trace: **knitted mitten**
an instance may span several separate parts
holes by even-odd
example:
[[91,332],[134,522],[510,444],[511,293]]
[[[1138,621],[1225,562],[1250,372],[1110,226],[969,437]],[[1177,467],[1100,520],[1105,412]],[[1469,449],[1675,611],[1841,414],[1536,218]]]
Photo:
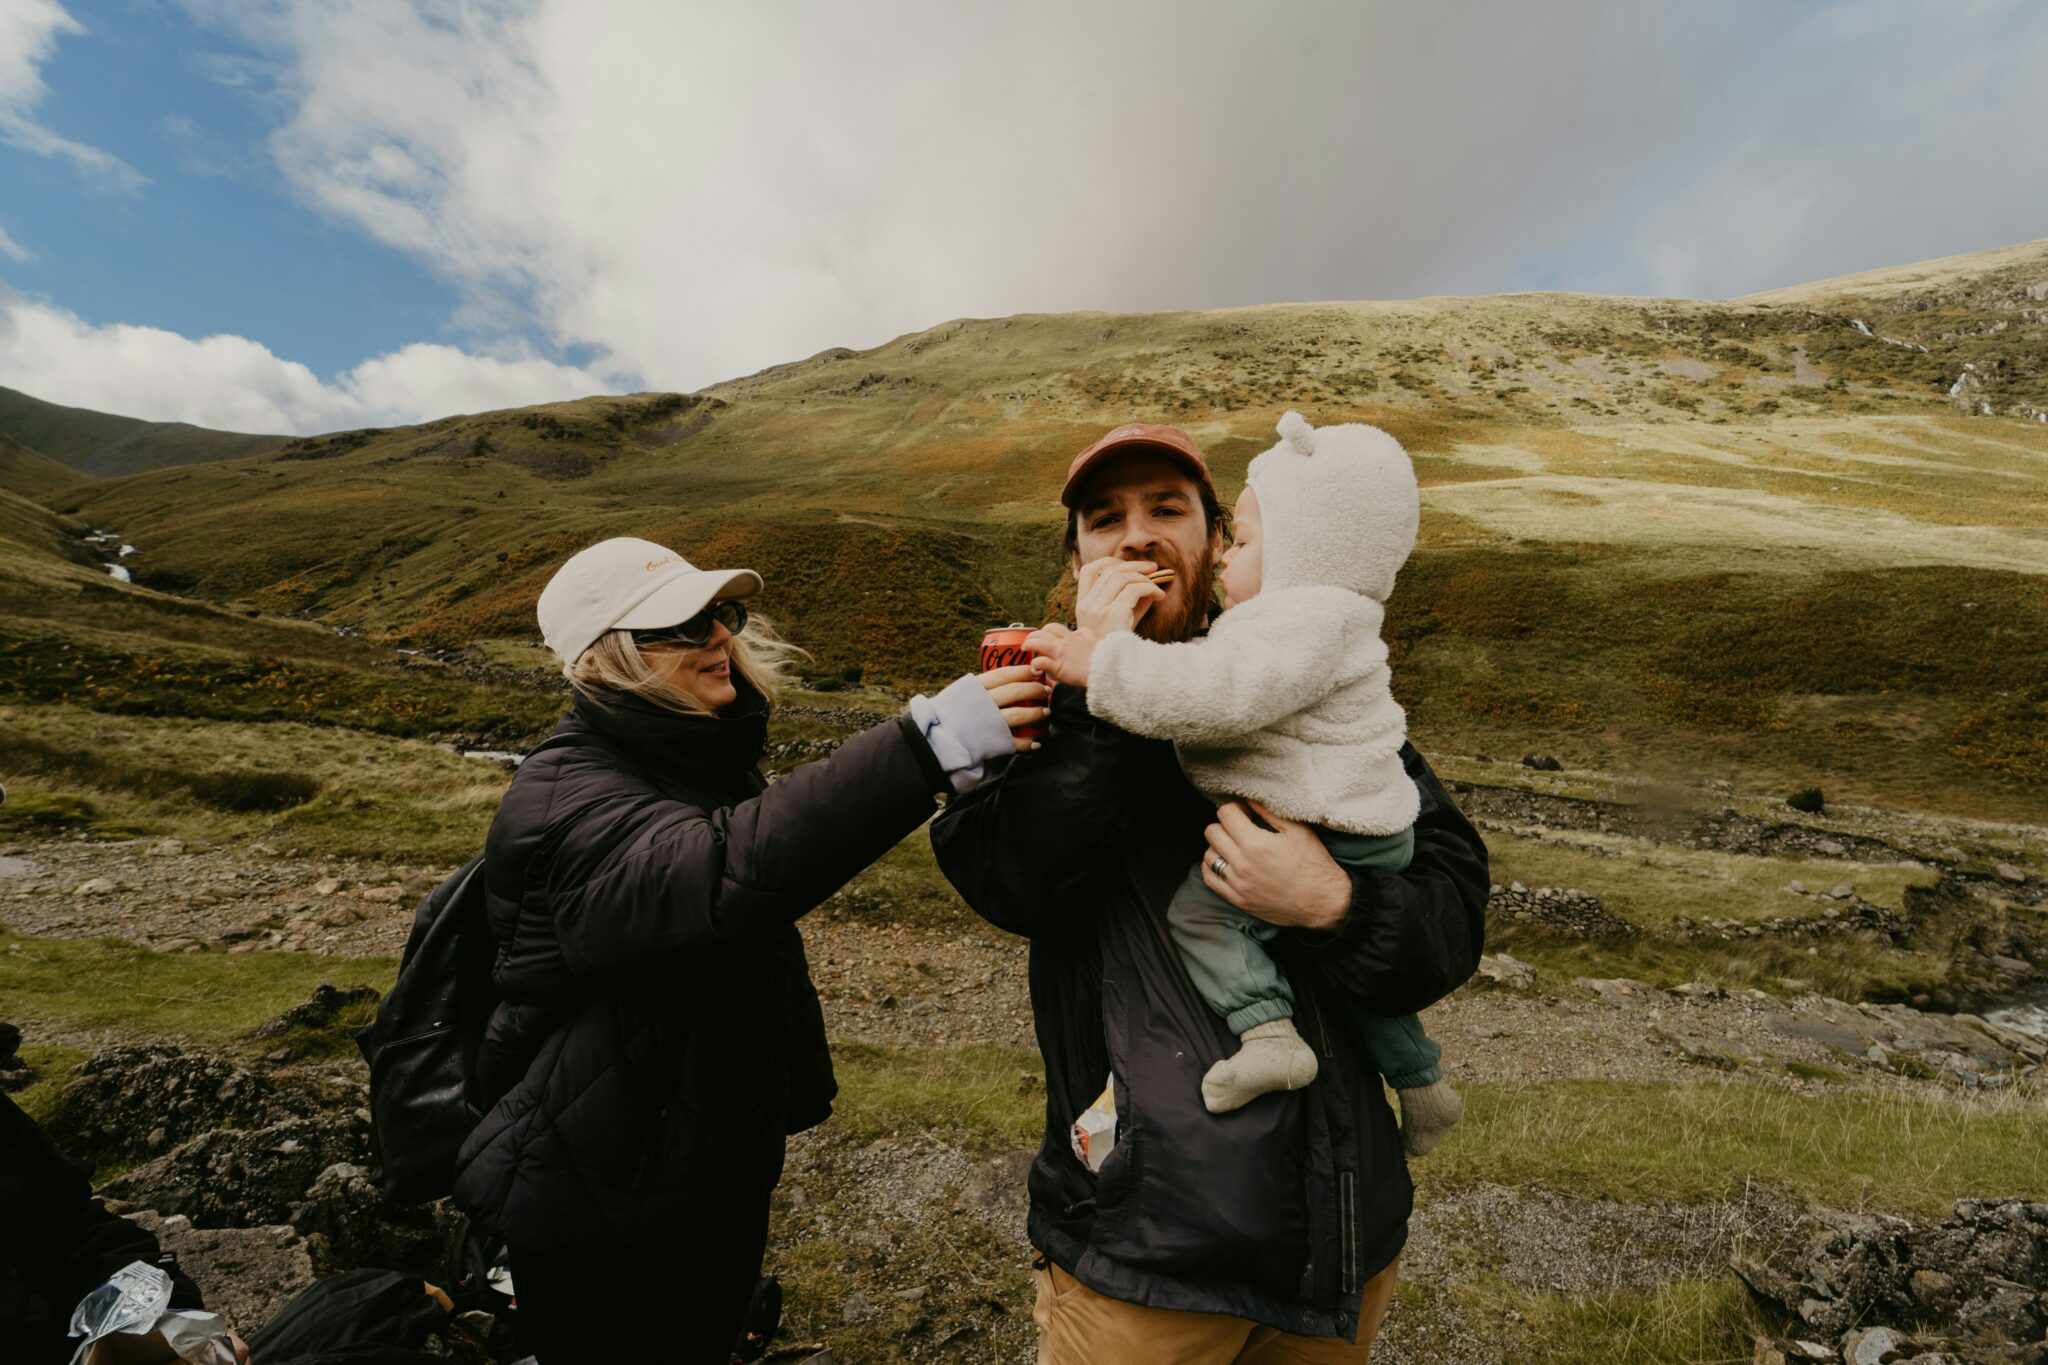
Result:
[[1241,1036],[1240,1052],[1213,1065],[1203,1078],[1201,1089],[1205,1105],[1212,1114],[1231,1111],[1268,1092],[1301,1088],[1316,1078],[1319,1063],[1313,1050],[1301,1039],[1291,1019],[1283,1018],[1248,1028]]
[[1440,1080],[1427,1086],[1397,1091],[1400,1105],[1401,1130],[1404,1149],[1411,1158],[1425,1156],[1462,1117],[1462,1099],[1446,1082]]

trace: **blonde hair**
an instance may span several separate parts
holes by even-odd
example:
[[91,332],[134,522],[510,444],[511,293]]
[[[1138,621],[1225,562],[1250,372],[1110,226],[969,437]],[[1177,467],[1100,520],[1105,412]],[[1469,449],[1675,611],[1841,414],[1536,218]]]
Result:
[[[606,692],[630,694],[654,705],[686,715],[715,715],[714,711],[692,695],[674,685],[645,658],[628,630],[615,629],[603,633],[564,673],[577,693],[602,704]],[[727,646],[734,672],[762,695],[772,713],[782,691],[794,684],[793,669],[797,660],[811,660],[811,654],[783,638],[766,616],[750,612],[744,631],[731,637]]]

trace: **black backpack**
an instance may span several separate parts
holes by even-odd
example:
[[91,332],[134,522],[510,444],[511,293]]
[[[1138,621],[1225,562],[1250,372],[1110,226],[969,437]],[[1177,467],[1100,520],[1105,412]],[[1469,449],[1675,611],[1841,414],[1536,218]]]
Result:
[[[492,977],[497,949],[485,917],[484,857],[480,854],[429,893],[418,907],[395,984],[380,1002],[373,1022],[357,1034],[357,1043],[370,1071],[371,1144],[377,1179],[390,1199],[404,1203],[428,1202],[451,1193],[457,1152],[481,1118],[473,1083],[478,1052],[499,996]],[[528,757],[571,740],[564,735],[542,742]]]
[[408,1203],[430,1201],[451,1192],[457,1150],[483,1116],[471,1101],[470,1083],[483,1033],[497,1001],[491,974],[496,950],[484,917],[483,856],[479,855],[428,894],[419,906],[395,983],[380,1002],[374,1020],[356,1036],[370,1073],[371,1142],[376,1177],[391,1200]]

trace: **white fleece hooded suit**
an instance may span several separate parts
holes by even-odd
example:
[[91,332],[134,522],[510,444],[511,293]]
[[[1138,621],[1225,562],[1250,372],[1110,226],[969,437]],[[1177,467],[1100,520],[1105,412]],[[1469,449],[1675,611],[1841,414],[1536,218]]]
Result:
[[1416,539],[1420,495],[1409,458],[1394,437],[1363,423],[1314,428],[1292,411],[1277,424],[1282,441],[1251,461],[1247,484],[1257,495],[1264,531],[1262,586],[1257,596],[1218,615],[1204,639],[1178,644],[1153,643],[1124,632],[1106,637],[1094,648],[1088,692],[1090,711],[1133,733],[1173,740],[1189,780],[1213,798],[1251,797],[1285,817],[1352,834],[1388,835],[1413,826],[1419,796],[1398,755],[1405,738],[1405,714],[1390,694],[1382,608]]

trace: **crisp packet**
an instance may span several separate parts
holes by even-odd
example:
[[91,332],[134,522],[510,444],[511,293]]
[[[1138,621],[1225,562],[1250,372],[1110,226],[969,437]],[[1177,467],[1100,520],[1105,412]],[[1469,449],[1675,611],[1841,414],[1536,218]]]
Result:
[[1116,1110],[1114,1092],[1114,1078],[1112,1073],[1100,1095],[1074,1122],[1069,1136],[1075,1156],[1091,1171],[1099,1171],[1116,1145]]
[[72,1318],[69,1335],[83,1337],[71,1365],[222,1365],[236,1365],[227,1323],[215,1314],[197,1311],[167,1311],[172,1288],[170,1278],[161,1268],[138,1261],[130,1263],[82,1300]]

